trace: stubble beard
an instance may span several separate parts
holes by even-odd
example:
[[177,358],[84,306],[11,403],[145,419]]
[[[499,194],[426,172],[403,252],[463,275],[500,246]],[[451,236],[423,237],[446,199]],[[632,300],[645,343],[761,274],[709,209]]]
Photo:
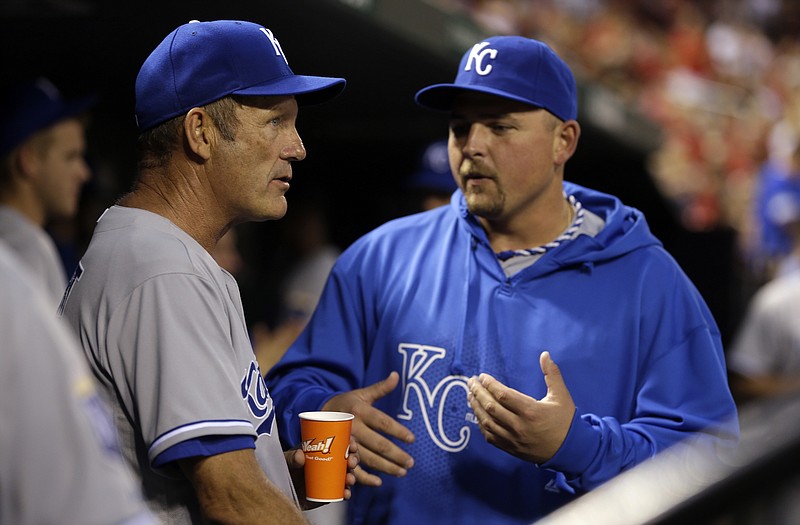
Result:
[[483,218],[490,219],[500,216],[504,206],[505,198],[504,194],[495,186],[492,191],[487,191],[482,188],[469,188],[465,194],[466,203],[469,211],[475,215]]
[[[506,196],[502,189],[498,184],[496,177],[478,163],[470,162],[466,162],[462,165],[461,172],[462,190],[469,210],[473,215],[488,219],[496,218],[501,214],[505,204]],[[487,177],[491,179],[491,184],[485,184],[489,180],[484,178],[482,185],[470,184],[468,174],[479,174]]]

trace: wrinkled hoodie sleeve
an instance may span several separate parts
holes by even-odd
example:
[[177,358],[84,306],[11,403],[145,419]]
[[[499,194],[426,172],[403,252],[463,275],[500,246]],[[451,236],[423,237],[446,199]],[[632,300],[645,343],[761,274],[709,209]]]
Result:
[[[555,456],[541,466],[558,472],[557,483],[561,489],[578,493],[589,490],[684,439],[690,437],[711,446],[733,446],[738,438],[738,426],[735,405],[728,387],[726,369],[720,337],[714,320],[696,289],[677,266],[662,264],[669,259],[662,256],[661,261],[643,268],[641,278],[652,285],[642,287],[641,307],[642,314],[639,329],[640,348],[636,365],[638,378],[635,390],[634,412],[627,421],[601,414],[594,414],[578,406],[567,438]],[[629,359],[637,359],[637,353],[632,352]]]
[[284,357],[266,376],[268,387],[275,402],[280,435],[286,446],[293,446],[300,442],[298,414],[304,411],[318,410],[334,395],[361,387],[364,381],[365,357],[368,335],[363,319],[368,298],[362,293],[360,279],[348,279],[347,274],[353,275],[349,253],[344,253],[332,270],[314,314],[309,323]]

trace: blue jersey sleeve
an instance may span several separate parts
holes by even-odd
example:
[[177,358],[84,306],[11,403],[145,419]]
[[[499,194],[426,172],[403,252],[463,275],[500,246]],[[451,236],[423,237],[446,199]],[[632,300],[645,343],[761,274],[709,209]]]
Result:
[[152,466],[158,468],[174,461],[191,457],[206,457],[232,451],[250,448],[255,449],[255,441],[253,436],[233,435],[229,436],[224,435],[220,436],[205,436],[187,440],[173,446],[164,451],[153,460]]
[[267,386],[275,403],[280,436],[285,446],[296,446],[300,440],[298,413],[318,410],[334,395],[361,387],[364,379],[364,348],[368,348],[367,333],[363,320],[368,299],[362,296],[359,284],[347,276],[356,274],[349,270],[351,258],[346,251],[333,268],[314,313],[306,327],[278,364],[271,369],[266,377]]

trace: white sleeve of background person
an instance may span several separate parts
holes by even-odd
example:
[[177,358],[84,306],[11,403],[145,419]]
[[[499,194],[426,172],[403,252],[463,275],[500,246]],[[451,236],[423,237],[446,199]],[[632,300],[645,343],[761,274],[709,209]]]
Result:
[[48,301],[49,309],[54,312],[62,297],[67,281],[64,267],[54,242],[50,235],[16,210],[8,206],[0,206],[0,237],[23,263],[23,270],[31,275],[38,286],[42,287]]
[[0,452],[0,523],[16,525],[50,523],[83,525],[129,523],[153,523],[142,501],[138,486],[119,454],[113,427],[96,394],[94,382],[69,331],[56,317],[27,275],[20,271],[17,261],[4,246],[0,246],[0,330],[3,340],[0,355]]
[[740,374],[751,377],[764,375],[793,376],[800,374],[800,305],[800,274],[777,278],[763,286],[753,297],[744,320],[730,350],[728,360],[729,368]]

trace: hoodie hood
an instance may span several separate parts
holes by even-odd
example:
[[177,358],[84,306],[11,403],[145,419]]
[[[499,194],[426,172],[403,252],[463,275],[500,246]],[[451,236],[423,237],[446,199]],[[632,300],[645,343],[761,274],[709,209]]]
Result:
[[[595,236],[580,235],[574,239],[548,252],[549,256],[544,257],[530,268],[536,268],[536,273],[549,273],[565,266],[595,264],[602,261],[612,259],[639,249],[663,245],[652,233],[642,212],[635,208],[623,204],[617,197],[565,181],[562,188],[567,195],[574,195],[584,209],[600,217],[605,224],[602,230]],[[491,248],[485,232],[476,217],[469,212],[463,193],[458,189],[451,198],[451,205],[457,211],[462,227],[468,230],[476,242]]]

